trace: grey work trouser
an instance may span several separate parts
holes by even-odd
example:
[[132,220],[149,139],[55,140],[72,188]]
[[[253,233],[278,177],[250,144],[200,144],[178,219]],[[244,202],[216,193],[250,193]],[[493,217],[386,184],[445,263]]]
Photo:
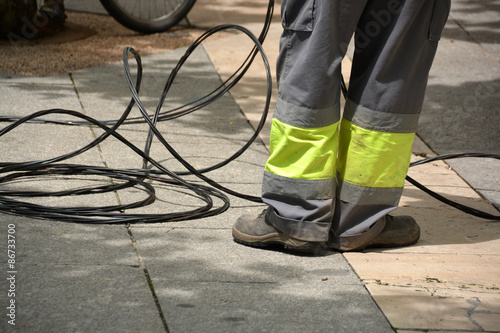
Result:
[[[450,0],[282,0],[282,21],[284,29],[280,42],[280,52],[277,62],[278,96],[271,132],[271,155],[265,169],[262,193],[263,201],[273,208],[268,218],[277,229],[296,238],[311,241],[325,241],[330,237],[335,245],[339,240],[354,244],[369,241],[383,228],[386,215],[397,207],[402,191],[405,176],[408,169],[411,146],[422,105],[429,72],[450,7]],[[347,100],[342,120],[340,114],[341,63],[352,37],[355,47]],[[303,158],[310,152],[317,154],[319,159]]]

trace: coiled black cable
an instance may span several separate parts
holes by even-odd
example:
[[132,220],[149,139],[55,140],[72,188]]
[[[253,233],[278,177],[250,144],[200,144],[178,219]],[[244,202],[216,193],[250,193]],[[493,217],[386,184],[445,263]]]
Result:
[[[13,130],[24,123],[37,122],[71,125],[94,125],[104,130],[103,134],[82,148],[67,154],[44,160],[15,163],[0,162],[0,184],[24,178],[39,177],[86,175],[107,177],[113,179],[112,185],[102,185],[63,191],[24,191],[0,190],[0,211],[5,213],[70,222],[99,224],[106,223],[144,223],[169,222],[206,217],[219,214],[228,209],[230,202],[224,192],[255,202],[261,202],[261,198],[239,193],[221,185],[202,174],[226,165],[241,155],[254,142],[263,126],[268,113],[272,91],[272,78],[269,64],[262,45],[270,26],[275,2],[271,0],[268,7],[265,24],[258,38],[247,29],[238,25],[226,24],[211,29],[198,38],[188,49],[172,71],[166,83],[153,116],[148,114],[141,101],[139,95],[142,78],[142,65],[140,55],[130,47],[125,48],[123,54],[125,75],[133,97],[119,120],[102,122],[74,110],[54,109],[39,111],[23,118],[1,117],[0,121],[15,121],[0,131],[0,137]],[[197,170],[179,155],[168,143],[155,126],[158,121],[174,119],[197,110],[219,99],[241,80],[258,54],[260,54],[266,70],[267,88],[266,100],[261,119],[254,133],[244,146],[226,160],[208,168]],[[236,72],[212,92],[179,108],[165,112],[161,111],[169,90],[178,72],[192,53],[205,39],[218,32],[229,29],[244,32],[255,44],[248,56]],[[96,146],[110,136],[115,137],[143,158],[143,169],[116,169],[84,165],[58,163],[78,155]],[[17,199],[24,197],[57,197],[85,195],[118,191],[130,187],[141,188],[147,197],[134,203],[96,207],[49,207],[30,203]],[[171,186],[180,186],[191,191],[193,196],[205,202],[204,206],[193,210],[163,214],[128,214],[126,210],[149,205],[156,201],[155,188],[148,182],[157,182]],[[139,122],[139,118],[129,118],[133,105],[137,105],[142,115],[140,122],[146,122],[150,128],[146,145],[143,151],[120,135],[117,130],[122,124]],[[169,170],[150,156],[149,151],[153,136],[189,171],[183,172],[174,172]],[[41,118],[51,114],[62,114],[72,116],[80,120],[74,121],[54,121]],[[180,177],[186,174],[193,174],[211,186],[187,182]],[[136,79],[134,84],[129,64],[129,55],[133,56],[137,65]],[[214,207],[213,198],[217,198],[223,202],[219,207]],[[156,169],[148,168],[153,165]]]

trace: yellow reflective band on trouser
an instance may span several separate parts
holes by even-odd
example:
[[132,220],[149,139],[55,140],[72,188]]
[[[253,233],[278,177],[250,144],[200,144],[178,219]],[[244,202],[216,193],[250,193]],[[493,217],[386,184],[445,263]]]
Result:
[[270,156],[266,164],[266,170],[277,175],[297,179],[329,179],[334,178],[336,171],[336,157],[338,142],[338,122],[328,126],[319,128],[303,128],[287,125],[273,117],[270,138]]
[[406,175],[409,167],[411,155],[411,149],[415,134],[413,133],[392,133],[382,132],[365,129],[355,125],[344,119],[342,119],[340,127],[340,136],[338,162],[338,171],[341,180],[353,184],[368,187],[388,188],[403,187]]

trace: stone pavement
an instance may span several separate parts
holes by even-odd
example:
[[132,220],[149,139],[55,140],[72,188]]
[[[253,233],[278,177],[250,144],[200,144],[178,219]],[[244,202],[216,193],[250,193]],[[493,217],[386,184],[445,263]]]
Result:
[[[466,215],[435,200],[408,184],[396,214],[415,215],[422,228],[421,242],[409,248],[342,254],[333,252],[322,256],[299,256],[277,251],[257,250],[232,242],[230,228],[237,217],[244,213],[261,211],[262,206],[231,196],[231,208],[223,214],[203,219],[172,223],[117,225],[88,225],[41,220],[2,214],[0,247],[5,249],[0,279],[15,278],[4,284],[0,299],[5,312],[0,324],[0,332],[315,332],[320,331],[343,332],[495,332],[500,330],[500,224]],[[262,109],[265,83],[261,65],[257,63],[231,93],[207,108],[181,118],[159,124],[159,128],[173,147],[196,167],[209,166],[229,156],[249,138]],[[77,110],[99,119],[116,119],[130,99],[121,64],[117,63],[54,77],[34,78],[0,74],[0,115],[26,115],[39,110],[57,107]],[[183,68],[166,101],[168,108],[193,100],[214,88],[237,67],[251,47],[242,34],[229,34],[208,42],[193,55]],[[101,133],[97,128],[27,124],[0,138],[0,161],[22,161],[48,158],[83,146]],[[207,27],[224,22],[238,22],[256,33],[261,29],[266,1],[245,2],[200,0],[189,15],[191,24]],[[455,200],[498,215],[498,211],[443,161],[410,168],[410,175],[427,186]],[[219,170],[209,173],[209,177],[234,190],[254,195],[259,195],[262,170],[267,154],[268,128],[257,141],[236,161]],[[453,91],[458,84],[446,81],[449,73],[456,75],[453,48],[460,45],[464,54],[481,60],[487,49],[475,40],[454,38],[453,44],[445,33],[429,83],[441,82],[441,92]],[[185,50],[179,49],[143,58],[145,72],[141,97],[150,111],[155,107],[168,74]],[[123,168],[139,168],[142,160],[115,139],[108,139],[99,146],[71,160],[75,163]],[[159,185],[157,203],[138,212],[158,213],[190,209],[200,204],[186,190]],[[35,189],[40,188],[59,189],[106,181],[105,177],[52,178],[40,177],[6,184],[1,188]],[[75,199],[50,199],[43,203],[52,205],[100,205],[130,202],[142,194],[140,190],[124,190],[112,195],[81,196]],[[468,63],[468,70],[460,72],[464,81],[487,83],[498,79],[499,61],[489,63],[491,77],[484,81],[473,71],[486,64]],[[119,132],[140,147],[144,145],[147,129],[145,125],[125,125]],[[279,20],[274,21],[264,47],[272,64],[276,54],[280,27]],[[179,164],[156,142],[151,155],[172,170],[181,170]],[[15,230],[16,250],[15,273],[9,273],[7,253],[9,228]],[[413,159],[435,154],[427,145],[426,134],[415,142]],[[443,101],[431,94],[429,111],[437,102],[464,103],[464,94]],[[467,31],[453,10],[447,29]],[[9,325],[8,308],[10,300],[15,300],[15,326]],[[489,182],[498,182],[498,166],[493,166],[493,174],[486,175]],[[495,33],[483,18],[484,30]],[[498,96],[492,94],[483,99],[489,103]],[[9,288],[15,288],[15,295],[9,295]],[[464,7],[468,1],[456,1]]]

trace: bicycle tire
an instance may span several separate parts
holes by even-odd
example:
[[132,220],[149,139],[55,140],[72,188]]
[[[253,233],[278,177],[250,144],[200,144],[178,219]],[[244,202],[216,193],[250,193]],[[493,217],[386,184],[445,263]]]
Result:
[[[155,0],[100,0],[101,4],[116,21],[128,28],[138,32],[147,34],[161,32],[166,30],[178,24],[189,12],[197,0],[165,0],[161,1]],[[151,16],[150,6],[155,6],[154,15]],[[158,2],[163,3],[160,7],[164,7],[162,11],[158,9]],[[142,9],[147,9],[146,12],[143,13]]]

